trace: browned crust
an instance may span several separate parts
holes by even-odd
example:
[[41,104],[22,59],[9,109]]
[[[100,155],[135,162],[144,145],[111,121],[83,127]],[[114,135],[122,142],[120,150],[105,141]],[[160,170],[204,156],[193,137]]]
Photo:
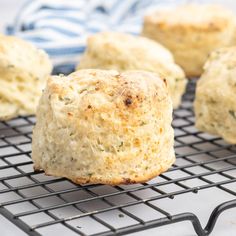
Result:
[[155,20],[150,16],[146,16],[144,22],[144,24],[151,25],[157,28],[158,29],[165,29],[181,32],[197,32],[195,31],[202,32],[219,32],[223,30],[229,25],[229,21],[221,22],[212,22],[214,21],[204,24],[201,25],[187,24],[178,23],[174,24],[170,24],[167,22]]
[[[94,177],[92,176],[87,178],[75,177],[69,177],[69,176],[52,173],[49,172],[51,171],[45,170],[45,175],[57,177],[63,177],[68,179],[77,184],[97,184],[116,185],[125,185],[143,183],[147,182],[150,180],[158,176],[162,173],[168,170],[174,162],[175,160],[175,158],[173,158],[173,159],[168,166],[167,164],[164,169],[164,167],[155,172],[148,173],[142,174],[139,177],[133,178],[132,177],[128,178],[119,177],[111,179],[107,179],[97,178],[95,175]],[[42,170],[41,168],[35,166],[33,167],[35,172]]]
[[[215,32],[224,31],[226,27],[232,24],[232,20],[233,16],[230,11],[219,5],[214,5],[208,4],[203,7],[205,5],[185,4],[187,5],[180,6],[176,8],[169,11],[157,11],[145,16],[144,19],[144,24],[151,24],[156,26],[157,28],[167,30],[165,29],[172,30],[176,30],[180,32],[210,32]],[[179,14],[186,15],[187,13],[188,19],[184,22],[179,22],[177,17],[176,19],[176,12],[179,17]],[[194,18],[194,14],[198,14],[199,13],[203,14],[202,16],[203,22],[196,22],[191,18]],[[210,13],[210,18],[204,18]],[[170,18],[175,19],[175,21],[169,21]]]
[[186,74],[188,79],[194,79],[200,76],[202,73],[201,71],[197,72],[193,72],[189,71],[191,72],[185,71]]

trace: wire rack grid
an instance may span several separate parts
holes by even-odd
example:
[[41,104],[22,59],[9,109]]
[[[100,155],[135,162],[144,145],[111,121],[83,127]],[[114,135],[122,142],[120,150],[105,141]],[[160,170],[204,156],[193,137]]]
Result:
[[[122,235],[135,233],[152,228],[184,221],[191,221],[196,234],[200,236],[209,235],[212,231],[219,215],[224,211],[230,208],[236,207],[236,147],[226,143],[221,139],[198,131],[194,126],[194,117],[192,107],[192,103],[194,96],[195,82],[193,79],[188,85],[187,92],[184,96],[182,104],[179,109],[175,110],[173,125],[175,129],[175,148],[177,159],[175,164],[170,170],[156,178],[144,184],[114,186],[98,185],[77,185],[63,178],[45,176],[43,172],[33,172],[31,157],[31,142],[32,128],[35,122],[35,117],[31,116],[23,117],[0,123],[0,213],[20,228],[30,235],[53,235],[52,232],[64,235]],[[200,211],[204,212],[208,206],[209,215],[207,212],[201,220],[198,216]],[[184,199],[185,205],[178,204],[179,199]],[[216,199],[213,204],[209,196]],[[206,225],[204,229],[201,225]]]

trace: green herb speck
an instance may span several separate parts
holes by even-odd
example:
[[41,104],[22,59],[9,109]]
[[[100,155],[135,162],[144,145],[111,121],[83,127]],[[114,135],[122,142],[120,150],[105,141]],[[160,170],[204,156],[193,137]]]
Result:
[[175,78],[176,82],[184,80],[184,78],[176,78],[176,80]]
[[229,114],[236,120],[236,115],[235,111],[231,110],[229,110]]
[[141,126],[143,126],[147,124],[146,122],[142,121],[140,125]]
[[216,101],[215,100],[211,98],[209,101],[209,103],[216,104],[218,102]]

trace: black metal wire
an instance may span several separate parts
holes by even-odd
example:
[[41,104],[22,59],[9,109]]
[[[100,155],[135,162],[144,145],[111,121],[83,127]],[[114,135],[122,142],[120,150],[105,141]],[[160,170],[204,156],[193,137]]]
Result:
[[[220,214],[230,208],[236,207],[236,189],[229,189],[226,184],[236,183],[236,176],[229,173],[236,170],[236,146],[224,143],[219,137],[213,137],[198,131],[194,127],[194,115],[192,109],[192,104],[195,85],[194,79],[188,84],[188,88],[183,100],[181,107],[174,112],[175,142],[177,161],[170,170],[160,176],[163,181],[154,180],[144,184],[125,186],[113,186],[110,193],[107,185],[105,192],[96,192],[102,185],[95,184],[83,186],[74,184],[62,178],[44,177],[43,171],[33,172],[30,156],[31,131],[35,121],[34,116],[20,117],[7,122],[0,122],[0,213],[24,231],[31,235],[40,235],[41,229],[60,224],[79,235],[122,235],[174,223],[190,220],[197,235],[202,236],[210,235]],[[161,202],[158,206],[154,203],[166,198],[173,199],[179,195],[190,193],[198,194],[201,190],[217,188],[229,194],[233,200],[224,202],[215,208],[210,216],[205,228],[203,228],[196,214],[189,212],[174,214],[162,208]],[[119,212],[120,217],[128,217],[137,223],[119,227],[113,225],[100,217],[101,214],[109,214],[114,211]],[[107,230],[100,232],[86,233],[83,229],[83,225],[75,227],[71,222],[88,217],[102,226]],[[142,204],[158,213],[160,217],[150,220],[145,220],[126,209],[133,206],[138,206]],[[38,214],[44,214],[51,219],[34,224],[24,221],[25,217],[32,217]],[[67,207],[72,207],[77,213],[71,216],[57,215],[53,212]],[[19,212],[15,213],[13,209],[16,205],[28,203],[34,208],[32,209],[24,209]],[[37,202],[44,200],[47,204],[47,199],[55,197],[60,201],[53,205],[43,205]],[[96,200],[106,205],[100,209],[95,206],[88,209],[83,204],[91,206]],[[190,187],[185,181],[197,180],[205,183]],[[170,185],[175,185],[179,190],[164,191],[163,187]],[[138,196],[139,191],[152,191],[152,196]],[[221,176],[220,180],[213,180],[207,177],[214,175]],[[76,194],[76,199],[68,200],[65,196]],[[34,188],[40,188],[42,192],[31,194]],[[128,198],[127,202],[119,202],[124,196]],[[15,198],[3,197],[8,194],[14,194]],[[201,168],[201,172],[197,174],[193,168]],[[59,189],[52,189],[51,185],[59,186]],[[70,187],[65,187],[64,182],[68,183]],[[17,180],[20,184],[11,184]],[[79,197],[84,193],[87,197]]]

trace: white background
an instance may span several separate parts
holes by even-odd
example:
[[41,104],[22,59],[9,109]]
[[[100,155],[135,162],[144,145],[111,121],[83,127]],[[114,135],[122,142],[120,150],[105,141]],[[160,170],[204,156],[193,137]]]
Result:
[[26,0],[0,0],[0,32],[4,32],[4,29],[7,24],[13,23],[13,20],[15,15],[19,10],[22,5],[23,5]]

